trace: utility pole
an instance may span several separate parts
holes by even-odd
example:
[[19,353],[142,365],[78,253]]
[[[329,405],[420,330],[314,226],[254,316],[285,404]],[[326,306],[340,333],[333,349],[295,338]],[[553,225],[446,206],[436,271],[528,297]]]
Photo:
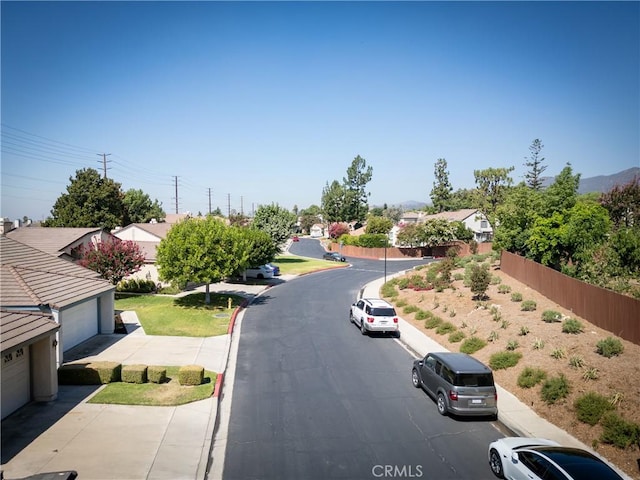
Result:
[[212,212],[211,205],[211,188],[208,188],[208,200],[209,210],[209,214],[210,216]]
[[103,178],[106,179],[107,177],[107,161],[106,157],[112,155],[109,153],[104,153],[100,154],[96,154],[99,156],[102,156],[103,172]]
[[228,210],[228,218],[230,218],[231,214],[230,199],[230,195],[228,192],[227,196]]
[[177,214],[179,213],[178,202],[178,176],[174,176],[175,186],[175,213]]
[[240,211],[240,215],[243,216],[243,196],[241,196],[241,202]]

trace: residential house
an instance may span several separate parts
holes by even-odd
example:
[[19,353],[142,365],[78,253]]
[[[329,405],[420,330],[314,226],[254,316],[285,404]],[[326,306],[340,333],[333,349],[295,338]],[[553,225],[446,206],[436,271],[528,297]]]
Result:
[[89,248],[94,247],[99,243],[115,239],[113,235],[107,231],[97,227],[85,228],[45,227],[24,227],[16,228],[6,233],[7,237],[30,246],[39,250],[64,259],[74,261],[78,259],[78,253],[81,248]]
[[[0,309],[12,312],[25,312],[50,315],[52,320],[61,328],[56,335],[56,364],[62,363],[64,352],[93,336],[100,333],[109,334],[114,332],[114,300],[115,286],[100,277],[96,272],[4,236],[0,236],[1,265],[0,288]],[[4,325],[2,334],[4,342]]]
[[314,224],[310,229],[310,237],[315,238],[319,238],[324,236],[325,235],[324,230],[324,225],[319,223],[318,224]]
[[425,221],[433,219],[444,219],[450,222],[459,221],[472,231],[474,235],[474,240],[480,243],[493,241],[493,230],[487,218],[483,213],[476,209],[462,209],[455,211],[447,211],[435,214],[424,216],[422,221]]
[[1,310],[0,315],[0,328],[1,334],[0,347],[2,359],[1,369],[1,389],[0,418],[4,418],[32,400],[45,402],[55,400],[58,392],[56,355],[58,342],[57,336],[60,325],[54,321],[52,315],[48,313]]

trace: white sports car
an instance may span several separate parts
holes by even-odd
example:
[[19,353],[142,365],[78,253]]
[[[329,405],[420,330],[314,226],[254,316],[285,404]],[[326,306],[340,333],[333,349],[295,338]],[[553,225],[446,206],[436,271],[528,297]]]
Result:
[[490,467],[493,473],[499,478],[514,480],[623,480],[622,476],[601,459],[582,449],[561,446],[554,441],[540,438],[506,437],[493,442],[489,446],[488,454]]

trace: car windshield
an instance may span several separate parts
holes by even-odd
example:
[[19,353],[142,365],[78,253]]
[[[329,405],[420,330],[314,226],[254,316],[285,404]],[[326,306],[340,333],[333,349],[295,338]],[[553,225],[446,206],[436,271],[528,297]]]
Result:
[[477,387],[486,387],[493,386],[493,381],[492,374],[488,373],[484,374],[465,373],[461,374],[457,374],[455,378],[454,385],[458,386]]
[[538,448],[537,450],[547,456],[559,465],[570,474],[572,478],[584,480],[619,480],[621,477],[610,467],[587,452],[579,450],[569,450],[553,448]]
[[372,314],[375,316],[395,316],[395,313],[396,314],[394,309],[389,307],[378,307],[372,309]]

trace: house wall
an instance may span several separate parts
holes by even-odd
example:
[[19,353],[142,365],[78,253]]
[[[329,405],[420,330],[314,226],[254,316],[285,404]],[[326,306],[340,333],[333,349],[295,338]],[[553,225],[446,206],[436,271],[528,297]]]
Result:
[[114,235],[122,240],[126,240],[144,242],[158,242],[160,241],[159,237],[143,230],[135,226],[131,227],[120,230],[114,233]]
[[115,327],[115,286],[114,289],[101,295],[98,300],[98,311],[97,313],[99,317],[99,332],[102,334],[110,334],[114,333]]
[[41,402],[56,400],[58,391],[57,370],[57,344],[56,335],[53,334],[31,345],[31,364],[32,386],[32,394],[33,400]]

